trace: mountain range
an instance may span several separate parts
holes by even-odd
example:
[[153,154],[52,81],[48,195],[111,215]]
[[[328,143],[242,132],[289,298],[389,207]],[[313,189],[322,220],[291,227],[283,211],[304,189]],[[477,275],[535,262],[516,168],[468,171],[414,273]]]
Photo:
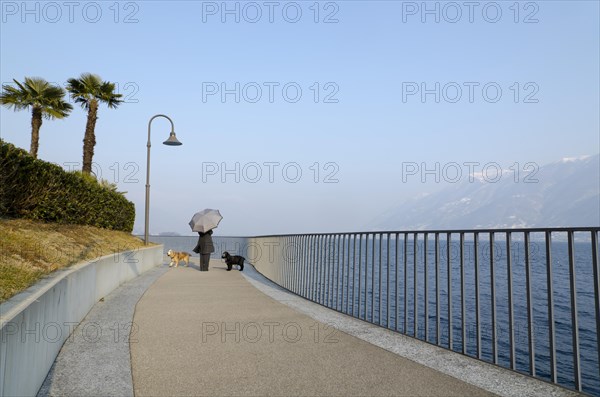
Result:
[[480,175],[473,174],[434,193],[420,195],[403,201],[374,220],[367,228],[373,230],[430,230],[500,228],[551,227],[577,227],[600,226],[600,154],[575,158],[564,158],[559,161],[530,170],[533,173],[517,175],[509,171],[502,171],[502,177],[497,181],[492,177],[484,178]]

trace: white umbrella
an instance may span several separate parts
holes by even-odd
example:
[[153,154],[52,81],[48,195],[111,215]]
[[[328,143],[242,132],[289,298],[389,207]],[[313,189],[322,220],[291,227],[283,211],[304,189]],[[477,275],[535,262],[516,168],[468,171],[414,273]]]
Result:
[[219,211],[215,209],[205,209],[195,214],[194,215],[189,223],[190,226],[194,232],[200,232],[205,233],[210,230],[217,227],[219,223],[223,218]]

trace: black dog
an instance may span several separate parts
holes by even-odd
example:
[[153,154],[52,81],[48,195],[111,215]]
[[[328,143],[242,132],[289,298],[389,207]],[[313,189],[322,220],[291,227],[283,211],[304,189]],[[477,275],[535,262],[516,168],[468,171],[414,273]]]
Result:
[[235,255],[234,256],[230,255],[226,250],[224,253],[223,251],[222,258],[226,260],[225,261],[227,265],[227,271],[231,271],[233,265],[238,265],[240,271],[243,271],[245,258],[241,256]]

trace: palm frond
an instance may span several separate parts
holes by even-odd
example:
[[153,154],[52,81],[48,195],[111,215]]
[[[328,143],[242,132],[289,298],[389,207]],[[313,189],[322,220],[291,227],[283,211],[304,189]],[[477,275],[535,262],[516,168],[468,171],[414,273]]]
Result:
[[73,106],[67,102],[61,101],[57,101],[50,107],[46,108],[43,115],[47,118],[54,119],[52,118],[61,119],[67,117],[72,110]]
[[14,109],[15,111],[22,110],[30,106],[24,102],[25,95],[14,87],[7,85],[2,86],[3,91],[0,95],[0,105],[3,105],[10,109]]
[[122,95],[115,92],[116,87],[114,83],[104,81],[97,75],[90,73],[82,73],[79,78],[75,79],[73,78],[68,80],[67,89],[70,93],[71,98],[77,103],[81,105],[84,109],[89,110],[90,102],[94,99],[101,103],[106,103],[109,108],[115,108],[122,103]]
[[51,84],[44,79],[39,77],[25,77],[24,84],[14,79],[15,87],[4,84],[2,93],[0,96],[0,103],[5,106],[16,110],[23,110],[32,107],[41,109],[43,116],[47,118],[66,117],[72,108],[72,106],[64,101],[65,91],[63,88]]
[[27,88],[24,87],[26,86],[24,86],[19,82],[15,79],[13,79],[14,83],[19,87],[20,91],[25,92],[27,92]]

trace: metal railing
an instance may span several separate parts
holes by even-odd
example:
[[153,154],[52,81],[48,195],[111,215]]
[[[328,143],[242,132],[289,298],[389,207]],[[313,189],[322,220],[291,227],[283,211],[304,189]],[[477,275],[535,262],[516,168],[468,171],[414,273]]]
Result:
[[429,343],[563,386],[594,395],[600,395],[600,286],[598,236],[600,227],[584,228],[400,231],[264,236],[247,238],[246,257],[265,276],[292,292],[329,308]]

